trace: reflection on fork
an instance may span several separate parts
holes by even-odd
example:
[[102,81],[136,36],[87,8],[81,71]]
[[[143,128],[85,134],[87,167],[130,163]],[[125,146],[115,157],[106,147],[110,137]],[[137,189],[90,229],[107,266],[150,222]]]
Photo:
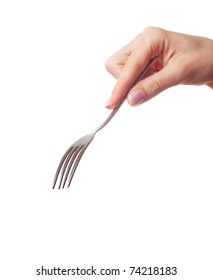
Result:
[[119,109],[123,103],[126,98],[128,93],[131,89],[138,81],[142,79],[148,69],[154,61],[157,58],[155,57],[151,59],[147,65],[138,76],[126,94],[123,100],[120,104],[119,106],[112,110],[112,111],[105,121],[103,122],[101,126],[100,126],[90,134],[84,136],[71,145],[70,147],[63,156],[60,162],[56,172],[53,184],[53,189],[56,188],[60,189],[62,188],[69,187],[77,167],[80,161],[82,156],[89,145],[92,141],[96,133],[106,125],[113,117]]

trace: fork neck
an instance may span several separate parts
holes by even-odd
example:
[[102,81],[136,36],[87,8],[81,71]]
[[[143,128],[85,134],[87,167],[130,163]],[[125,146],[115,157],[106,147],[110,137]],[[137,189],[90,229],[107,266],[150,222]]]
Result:
[[114,116],[120,108],[123,103],[125,99],[120,103],[120,104],[119,106],[112,110],[110,114],[104,122],[98,127],[94,130],[94,133],[96,133],[100,130],[105,126],[108,124],[108,123]]

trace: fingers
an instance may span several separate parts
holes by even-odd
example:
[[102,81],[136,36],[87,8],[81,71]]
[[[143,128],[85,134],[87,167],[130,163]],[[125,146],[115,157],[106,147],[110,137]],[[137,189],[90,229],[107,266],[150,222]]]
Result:
[[[143,33],[139,34],[131,43],[112,56],[107,63],[107,69],[118,79],[106,107],[110,109],[116,108],[127,96],[129,104],[133,106],[140,104],[150,99],[166,89],[179,84],[192,85],[207,85],[212,88],[213,66],[212,52],[213,48],[213,41],[207,38],[194,36],[167,31],[159,28],[151,28],[146,28]],[[146,73],[142,80],[133,87],[135,80],[153,57],[157,58]]]
[[[111,60],[113,66],[113,60],[120,59],[116,66],[111,67],[109,62],[108,65],[108,70],[113,73],[113,75],[118,77],[118,80],[114,88],[111,96],[106,106],[107,108],[111,109],[116,108],[125,97],[130,90],[135,80],[140,73],[145,67],[151,58],[158,56],[162,52],[163,48],[163,44],[165,36],[165,31],[159,29],[151,28],[146,31],[135,38],[129,46],[129,55],[123,56],[118,52]],[[155,72],[155,68],[158,68],[155,61],[152,66],[151,72]],[[120,65],[120,68],[117,66]]]
[[147,101],[154,97],[161,92],[170,87],[177,85],[181,82],[179,73],[179,69],[177,68],[171,63],[166,66],[160,71],[142,80],[133,87],[129,93],[127,98],[128,102],[131,106],[134,106],[142,104],[142,103]]
[[140,34],[135,38],[130,42],[130,43],[123,47],[110,57],[106,62],[105,67],[107,71],[111,74],[117,79],[120,75],[127,61],[131,55],[134,50],[135,50],[139,43],[141,38]]
[[[112,57],[106,62],[105,66],[106,70],[116,79],[119,77],[125,64],[125,61],[127,61],[121,58],[123,57],[119,57],[117,60],[116,57]],[[111,61],[116,61],[116,63],[111,63]]]
[[134,43],[135,42],[131,42],[131,43],[121,49],[113,55],[108,59],[105,65],[106,70],[115,78],[117,79],[120,75],[130,55],[131,55]]
[[[111,96],[106,107],[110,109],[115,108],[116,108],[125,97],[131,88],[134,81],[144,67],[146,66],[147,62],[145,57],[136,57],[139,55],[136,53],[132,55],[130,55],[130,56],[123,67],[121,68],[115,67],[117,68],[113,70],[114,76],[118,75],[118,80],[114,88]],[[140,65],[139,63],[140,60]]]

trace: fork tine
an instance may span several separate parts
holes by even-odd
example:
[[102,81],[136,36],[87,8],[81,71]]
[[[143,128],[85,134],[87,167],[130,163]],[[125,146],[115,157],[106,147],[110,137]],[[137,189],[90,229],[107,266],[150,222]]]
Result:
[[87,148],[90,143],[89,143],[83,147],[76,157],[73,167],[70,174],[67,186],[67,188],[69,188],[73,177],[75,173],[77,167],[83,154]]
[[62,167],[64,162],[68,155],[71,151],[73,148],[73,146],[71,146],[65,153],[62,158],[59,164],[54,178],[53,185],[53,189],[55,188],[59,174],[60,174],[60,171]]
[[74,147],[73,145],[72,150],[71,148],[69,153],[68,153],[66,158],[64,158],[64,160],[61,166],[60,173],[59,171],[60,177],[60,181],[58,185],[58,189],[60,189],[63,181],[64,179],[64,175],[68,165],[70,161],[70,158],[72,162],[72,158],[76,158],[75,157],[76,150],[78,150],[78,146]]
[[[68,177],[73,164],[74,161],[75,163],[75,160],[79,153],[83,147],[83,145],[80,145],[82,146],[78,146],[75,150],[74,153],[72,153],[71,157],[70,157],[68,162],[67,163],[66,167],[63,173],[61,178],[61,182],[60,187],[63,188],[65,187],[67,180]],[[62,182],[63,180],[63,184]]]

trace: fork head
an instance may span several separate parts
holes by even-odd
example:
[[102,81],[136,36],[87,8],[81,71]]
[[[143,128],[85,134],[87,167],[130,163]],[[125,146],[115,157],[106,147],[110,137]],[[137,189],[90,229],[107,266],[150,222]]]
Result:
[[59,189],[67,187],[69,187],[77,167],[80,161],[83,154],[93,139],[95,135],[95,132],[90,134],[86,135],[78,140],[73,144],[68,149],[63,156],[60,162],[56,172],[53,184],[53,189],[58,188]]

